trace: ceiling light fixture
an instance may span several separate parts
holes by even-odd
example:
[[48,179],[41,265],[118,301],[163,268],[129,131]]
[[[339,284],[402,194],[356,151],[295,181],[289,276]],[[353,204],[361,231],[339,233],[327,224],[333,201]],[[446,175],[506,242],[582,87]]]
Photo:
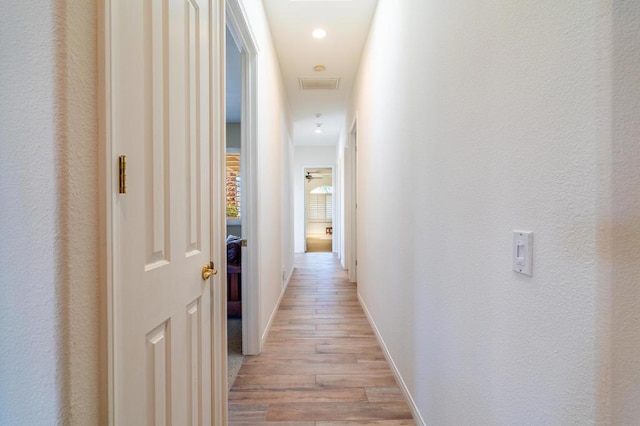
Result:
[[326,66],[322,65],[317,65],[312,69],[316,72],[322,72],[326,71]]
[[322,134],[322,128],[321,130],[322,123],[317,123],[317,128],[315,129],[315,133],[318,134]]
[[324,29],[320,28],[316,28],[312,33],[312,36],[317,39],[321,39],[325,37],[326,37],[327,33]]

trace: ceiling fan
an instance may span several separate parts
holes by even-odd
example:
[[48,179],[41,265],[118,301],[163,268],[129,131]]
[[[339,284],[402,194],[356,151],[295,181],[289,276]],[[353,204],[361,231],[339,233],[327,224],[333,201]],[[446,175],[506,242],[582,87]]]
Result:
[[318,173],[316,172],[307,171],[305,178],[309,181],[307,182],[309,182],[314,179],[322,179],[322,176],[315,176],[311,173]]

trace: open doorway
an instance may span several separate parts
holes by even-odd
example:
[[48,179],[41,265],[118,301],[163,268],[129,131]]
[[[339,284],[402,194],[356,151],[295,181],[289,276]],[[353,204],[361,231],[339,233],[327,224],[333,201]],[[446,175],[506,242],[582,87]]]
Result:
[[353,122],[350,129],[348,143],[345,149],[345,201],[345,221],[345,251],[349,282],[357,282],[357,234],[358,212],[358,135],[357,117]]
[[241,148],[242,106],[242,53],[228,27],[226,28],[225,71],[226,137],[225,154],[226,241],[227,253],[227,355],[228,387],[230,388],[244,360],[242,345],[242,259],[241,251],[243,235],[241,219],[246,209],[242,202]]
[[305,168],[305,252],[333,252],[333,247],[333,168]]
[[230,315],[227,319],[227,327],[229,386],[231,386],[244,355],[258,355],[261,350],[259,289],[257,285],[257,265],[259,261],[256,241],[257,231],[256,213],[252,210],[257,204],[257,178],[256,174],[257,154],[256,138],[257,48],[240,0],[225,0],[226,32],[225,56],[226,62],[226,93],[225,97],[227,120],[227,173],[226,177],[227,227],[228,242],[233,241],[237,244],[227,245],[227,311]]

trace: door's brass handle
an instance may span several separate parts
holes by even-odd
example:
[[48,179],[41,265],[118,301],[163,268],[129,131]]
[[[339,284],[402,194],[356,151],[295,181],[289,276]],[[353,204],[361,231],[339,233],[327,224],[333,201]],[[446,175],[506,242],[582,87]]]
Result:
[[218,272],[214,267],[214,262],[209,262],[211,263],[207,265],[207,264],[203,265],[202,270],[202,278],[203,280],[207,280],[212,276],[217,274]]

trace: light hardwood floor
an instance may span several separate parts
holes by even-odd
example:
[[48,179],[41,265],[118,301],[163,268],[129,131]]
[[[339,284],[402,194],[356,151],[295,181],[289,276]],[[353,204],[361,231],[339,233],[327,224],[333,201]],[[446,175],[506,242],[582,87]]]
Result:
[[320,235],[322,236],[307,236],[306,241],[306,250],[308,253],[315,252],[332,252],[332,236]]
[[352,425],[415,425],[410,411],[379,346],[357,299],[355,285],[349,283],[335,256],[330,253],[309,253],[296,256],[296,268],[273,324],[262,355],[246,358],[229,394],[229,425],[343,426]]

